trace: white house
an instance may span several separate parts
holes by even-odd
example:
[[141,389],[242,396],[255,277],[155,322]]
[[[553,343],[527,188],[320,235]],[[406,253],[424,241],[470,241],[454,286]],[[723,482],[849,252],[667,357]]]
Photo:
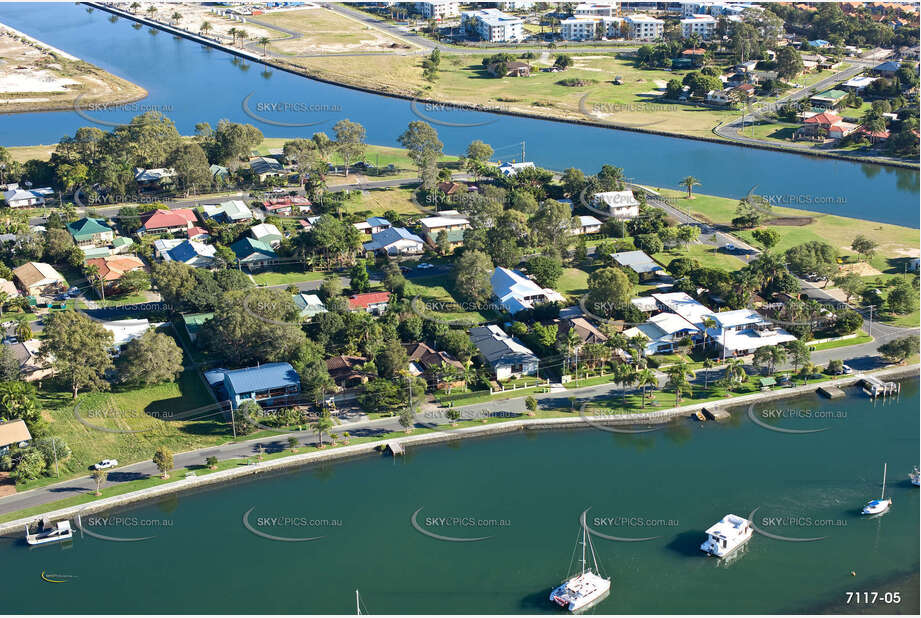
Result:
[[700,334],[700,330],[680,316],[673,313],[664,312],[651,317],[644,323],[626,330],[622,333],[626,337],[642,336],[648,340],[644,350],[644,355],[650,355],[658,353],[665,353],[673,351],[678,343],[687,337],[695,338]]
[[170,261],[181,262],[196,268],[209,268],[213,266],[217,249],[212,245],[186,239],[159,239],[154,242],[155,255],[164,261]]
[[439,232],[444,231],[449,232],[469,229],[470,225],[469,220],[463,216],[443,215],[427,217],[418,220],[424,236],[428,238],[433,242],[436,242]]
[[628,28],[629,38],[636,40],[654,40],[659,38],[663,35],[664,29],[664,21],[644,14],[635,14],[626,17],[625,20]]
[[476,33],[480,39],[489,42],[515,42],[523,39],[523,22],[520,18],[509,15],[495,8],[487,8],[473,11],[466,11],[461,13],[461,26]]
[[362,233],[370,235],[374,234],[391,227],[391,223],[387,219],[380,217],[371,217],[362,222],[354,223],[353,226]]
[[711,318],[716,322],[716,327],[707,329],[707,333],[715,344],[721,351],[721,356],[740,356],[753,353],[756,349],[767,346],[775,346],[795,340],[795,336],[783,329],[775,325],[753,310],[746,309],[714,313]]
[[517,271],[501,267],[497,267],[491,277],[491,283],[494,295],[505,310],[514,315],[520,311],[533,308],[535,304],[554,302],[562,302],[566,299],[557,292],[549,288],[542,288],[535,282]]
[[379,232],[372,234],[372,242],[364,243],[363,247],[365,251],[385,252],[389,255],[407,255],[420,254],[424,251],[425,245],[424,241],[418,236],[410,232],[404,228],[398,228],[390,227]]
[[533,375],[537,373],[539,364],[539,359],[532,351],[514,339],[510,337],[497,325],[475,327],[471,329],[470,334],[471,341],[477,348],[481,357],[492,369],[496,376],[497,380],[505,380],[526,375]]
[[250,234],[253,238],[267,243],[274,248],[280,245],[284,237],[277,227],[274,225],[265,223],[261,223],[254,226],[249,230]]
[[17,188],[6,191],[2,194],[5,202],[8,207],[13,208],[40,206],[44,205],[45,201],[41,194],[31,191]]
[[723,90],[711,90],[707,92],[706,99],[707,102],[715,105],[728,105],[731,101],[730,93],[731,89],[727,89]]
[[513,162],[511,163],[506,163],[499,166],[499,170],[504,176],[508,177],[516,175],[521,169],[534,168],[535,166],[533,162],[521,162],[517,163]]
[[600,232],[602,224],[602,222],[595,217],[582,215],[573,217],[572,226],[570,230],[570,234],[577,235],[592,234]]
[[654,293],[652,296],[658,304],[659,308],[664,311],[669,311],[680,316],[696,328],[701,331],[705,328],[704,321],[709,318],[713,318],[715,314],[710,309],[693,298],[689,295],[683,292],[671,292],[669,293]]
[[617,2],[593,2],[589,3],[579,3],[573,10],[573,14],[577,17],[614,17],[617,10]]
[[249,207],[241,200],[230,200],[217,204],[207,204],[202,207],[206,216],[216,220],[228,223],[235,223],[252,219],[253,214]]
[[639,203],[636,199],[631,190],[624,190],[622,191],[615,191],[601,192],[597,193],[592,196],[592,202],[594,207],[602,210],[606,209],[611,216],[617,219],[623,220],[636,218],[639,214]]
[[132,340],[140,337],[151,328],[156,329],[164,323],[151,323],[146,319],[134,319],[120,320],[108,322],[102,322],[101,325],[113,334],[113,344],[112,349],[116,355],[120,347]]

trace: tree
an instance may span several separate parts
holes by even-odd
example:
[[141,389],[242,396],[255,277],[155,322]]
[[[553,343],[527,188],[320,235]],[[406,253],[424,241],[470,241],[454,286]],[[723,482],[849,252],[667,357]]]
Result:
[[827,274],[830,269],[837,270],[837,250],[829,244],[821,241],[811,241],[792,247],[784,253],[789,271],[801,277]]
[[404,132],[398,138],[399,143],[409,151],[408,156],[416,165],[421,175],[426,168],[434,168],[438,160],[442,155],[444,145],[438,138],[437,131],[430,125],[422,121],[412,121]]
[[555,56],[554,64],[553,66],[561,70],[565,70],[571,66],[572,66],[574,62],[571,56],[564,54],[559,54]]
[[215,456],[208,456],[205,461],[205,464],[208,468],[213,470],[217,468],[218,462],[218,458]]
[[475,140],[468,145],[466,152],[466,162],[475,162],[477,166],[468,166],[468,171],[476,174],[482,167],[491,158],[494,153],[493,148],[488,144],[480,140]]
[[370,278],[364,261],[359,261],[350,269],[350,290],[354,293],[360,293],[370,291]]
[[884,344],[879,347],[879,351],[889,362],[899,363],[903,362],[912,355],[918,354],[919,350],[919,339],[918,335],[912,335],[903,338],[895,339]]
[[666,387],[674,390],[676,397],[676,406],[680,403],[682,393],[691,392],[691,386],[688,380],[688,376],[693,376],[693,372],[688,367],[684,361],[679,361],[668,368],[666,372],[668,377]]
[[776,69],[778,76],[782,79],[787,80],[794,77],[803,71],[804,65],[799,53],[793,46],[786,46],[779,49],[776,54]]
[[174,462],[172,452],[163,446],[159,446],[155,452],[152,458],[153,463],[155,464],[161,474],[161,478],[165,479],[169,478],[169,473],[173,468]]
[[770,250],[780,241],[780,234],[775,230],[771,228],[761,228],[753,231],[752,234],[753,239],[761,244],[765,250]]
[[452,426],[456,426],[458,421],[461,417],[461,412],[455,408],[449,408],[446,412],[446,416],[450,421]]
[[18,381],[0,383],[0,420],[5,421],[20,419],[24,421],[29,428],[30,432],[40,432],[41,414],[37,402],[37,392],[34,384]]
[[92,477],[95,483],[95,496],[102,496],[101,489],[102,485],[106,482],[108,474],[107,470],[94,469],[92,473]]
[[864,287],[864,283],[860,276],[854,272],[849,272],[833,279],[835,285],[841,289],[845,293],[846,299],[846,303],[849,303],[852,298],[860,294]]
[[16,323],[14,332],[17,339],[21,342],[30,341],[33,337],[33,332],[31,327],[30,318],[26,315],[18,315],[15,321]]
[[209,161],[203,149],[197,142],[183,142],[167,157],[167,165],[175,170],[175,178],[177,183],[187,194],[210,183],[212,178]]
[[323,412],[312,424],[312,428],[317,434],[317,441],[319,449],[324,447],[323,434],[329,431],[334,425],[332,420],[327,412]]
[[253,432],[256,428],[256,422],[255,417],[263,415],[263,411],[260,405],[255,401],[251,399],[243,400],[232,414],[233,424],[233,430],[236,436],[244,436]]
[[687,191],[687,198],[690,199],[692,198],[692,190],[694,186],[698,186],[701,184],[699,180],[692,176],[688,176],[680,181],[679,185],[685,187]]
[[589,298],[593,313],[607,317],[612,316],[615,312],[624,308],[632,296],[633,286],[625,273],[618,268],[606,267],[594,271],[588,277]]
[[539,255],[532,258],[528,263],[528,270],[529,274],[533,275],[536,281],[540,286],[551,288],[555,286],[563,272],[562,261],[558,258],[551,256]]
[[151,285],[151,280],[149,275],[142,269],[136,269],[124,274],[118,281],[118,286],[119,290],[129,293],[135,293],[144,290],[150,289]]
[[790,356],[792,364],[793,364],[794,372],[800,367],[809,364],[811,360],[811,353],[807,345],[803,342],[797,339],[786,344],[786,349]]
[[415,412],[410,407],[406,407],[399,413],[399,423],[404,429],[406,433],[410,433],[413,429],[415,417]]
[[859,259],[869,260],[875,254],[879,244],[873,240],[868,238],[862,234],[858,234],[852,243],[851,248],[853,250],[858,254]]
[[540,209],[529,220],[533,235],[537,244],[544,247],[552,247],[560,250],[564,249],[571,239],[572,215],[568,205],[552,200],[547,200],[542,204]]
[[913,312],[917,308],[918,302],[918,294],[905,279],[898,279],[893,287],[889,292],[887,296],[886,303],[887,309],[893,313],[903,315]]
[[494,267],[491,259],[485,253],[478,251],[465,251],[457,261],[455,269],[455,287],[463,299],[475,303],[481,303],[487,301],[492,296],[492,288],[490,280]]
[[642,388],[642,408],[645,408],[647,389],[650,385],[654,390],[658,385],[658,380],[654,372],[649,369],[644,369],[636,374],[635,383]]
[[149,329],[141,337],[128,341],[118,359],[118,371],[119,381],[123,383],[148,385],[175,381],[183,370],[183,352],[172,337]]
[[10,346],[0,346],[0,382],[17,381],[21,378],[20,364],[18,360],[13,354]]
[[361,158],[364,154],[366,150],[365,138],[366,132],[364,127],[358,123],[352,122],[348,119],[343,119],[335,124],[333,128],[335,135],[335,144],[336,150],[342,158],[345,165],[346,177],[348,176],[349,169],[351,162]]
[[[636,247],[640,250],[650,255],[662,252],[664,249],[664,244],[659,234],[640,234],[635,236],[634,241]],[[666,229],[673,229],[671,228],[663,228],[662,232]]]
[[672,100],[676,100],[680,97],[683,92],[683,85],[680,80],[673,78],[667,82],[666,91],[666,98]]
[[73,311],[62,311],[48,315],[43,333],[44,339],[41,352],[43,358],[51,360],[56,373],[69,385],[75,400],[80,389],[87,388],[98,390],[107,390],[109,386],[103,376],[113,365],[109,352],[114,336],[99,323],[94,321],[84,314]]
[[535,416],[536,412],[538,408],[538,403],[537,399],[529,395],[525,400],[525,406],[528,411],[528,416]]

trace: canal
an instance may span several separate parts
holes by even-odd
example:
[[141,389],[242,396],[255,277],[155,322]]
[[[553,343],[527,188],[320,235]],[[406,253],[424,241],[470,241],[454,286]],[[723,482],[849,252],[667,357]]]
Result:
[[[859,611],[918,614],[919,493],[906,476],[918,458],[919,403],[918,380],[904,381],[900,399],[874,403],[852,388],[847,399],[830,401],[812,396],[765,403],[751,411],[763,423],[774,428],[826,430],[800,435],[773,431],[751,421],[745,409],[735,411],[729,423],[681,421],[665,429],[638,435],[613,434],[595,429],[531,433],[411,449],[403,459],[370,456],[177,496],[163,502],[83,519],[85,530],[108,537],[147,540],[117,541],[79,534],[71,545],[29,549],[20,540],[0,540],[4,569],[4,610],[10,613],[122,613],[126,608],[143,613],[353,613],[356,588],[367,611],[380,614],[469,613],[557,613],[547,600],[548,591],[568,573],[584,510],[601,567],[613,580],[613,593],[596,609],[600,613],[747,613]],[[723,563],[698,551],[705,529],[729,512],[747,516],[754,511],[755,526],[776,539],[757,533],[735,560]],[[888,462],[891,511],[875,520],[857,514],[865,501],[879,496],[883,463]],[[847,592],[880,592],[874,606],[847,604]],[[451,542],[430,535],[463,539],[487,538],[479,541]]]
[[[126,122],[144,107],[169,115],[183,134],[192,134],[196,123],[206,121],[214,125],[222,118],[254,124],[269,137],[297,137],[330,130],[338,119],[348,118],[367,127],[367,142],[396,146],[396,138],[419,113],[435,124],[447,152],[459,155],[471,140],[482,139],[495,147],[497,159],[520,159],[523,141],[526,158],[551,169],[577,167],[594,174],[605,163],[623,167],[629,179],[659,187],[678,189],[680,179],[691,174],[701,181],[700,192],[740,198],[752,190],[795,207],[918,228],[919,174],[915,170],[843,161],[542,120],[455,110],[433,110],[404,101],[326,84],[240,60],[222,52],[154,30],[139,28],[126,19],[110,20],[111,15],[78,4],[0,4],[0,21],[146,88],[150,95],[130,110],[87,110],[82,112],[108,130],[110,123]],[[74,111],[0,115],[0,143],[7,146],[54,142],[92,122]],[[311,126],[280,126],[274,123],[307,124]],[[244,112],[244,99],[249,110],[261,121]]]

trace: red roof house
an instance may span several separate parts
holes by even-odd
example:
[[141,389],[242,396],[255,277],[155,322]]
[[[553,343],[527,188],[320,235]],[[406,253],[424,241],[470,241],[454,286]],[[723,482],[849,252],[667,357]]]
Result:
[[173,210],[157,210],[141,215],[143,224],[138,233],[170,233],[184,231],[193,226],[197,218],[195,212],[190,209],[177,209]]
[[385,310],[390,299],[391,293],[386,292],[374,292],[358,294],[350,296],[348,300],[349,308],[351,311],[362,310],[371,313],[380,314]]

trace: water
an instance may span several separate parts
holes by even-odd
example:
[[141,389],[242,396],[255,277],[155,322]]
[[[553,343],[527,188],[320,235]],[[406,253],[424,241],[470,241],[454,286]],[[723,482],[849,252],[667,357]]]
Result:
[[[141,104],[165,112],[185,135],[193,133],[195,123],[207,121],[214,125],[221,118],[256,124],[266,136],[281,137],[307,136],[320,129],[329,133],[336,120],[347,117],[366,126],[368,143],[396,145],[396,139],[410,121],[418,119],[409,102],[346,89],[240,61],[224,53],[160,32],[151,35],[146,28],[135,30],[125,18],[111,24],[107,13],[69,4],[42,5],[25,3],[0,5],[1,21],[146,88],[150,94]],[[918,228],[919,171],[871,165],[554,122],[470,112],[424,112],[430,118],[452,122],[489,124],[471,127],[436,126],[447,152],[458,154],[475,138],[493,144],[498,159],[520,158],[520,142],[525,141],[527,158],[554,170],[573,166],[594,174],[605,162],[623,167],[631,180],[676,189],[680,179],[690,174],[702,181],[698,191],[730,197],[743,197],[755,186],[757,194],[793,197],[793,204],[808,209]],[[54,142],[90,123],[73,111],[0,116],[0,143],[7,146]],[[338,112],[279,113],[267,112],[258,115],[276,122],[318,122],[311,127],[283,127],[256,121],[243,112],[242,102],[251,92],[250,110],[256,110],[260,102],[338,106]],[[106,122],[125,122],[135,113],[102,111],[89,114]]]
[[[548,590],[564,578],[578,533],[578,515],[589,506],[588,524],[606,535],[661,538],[643,542],[594,541],[599,561],[613,580],[613,593],[596,609],[600,613],[760,613],[866,609],[845,605],[846,591],[900,592],[902,604],[871,609],[918,614],[919,493],[905,477],[918,457],[919,381],[904,382],[900,400],[875,405],[860,394],[832,402],[811,397],[764,404],[772,410],[821,410],[833,417],[818,421],[787,417],[775,422],[787,428],[831,428],[803,436],[766,431],[737,410],[730,424],[683,422],[672,428],[638,436],[615,435],[595,430],[537,432],[412,449],[404,459],[367,457],[226,486],[120,512],[121,517],[171,522],[172,526],[95,525],[92,530],[111,536],[157,536],[142,542],[116,542],[78,537],[71,546],[29,549],[17,541],[0,541],[0,557],[17,568],[4,570],[4,609],[9,612],[133,611],[155,613],[352,613],[356,587],[370,613],[558,613],[547,603]],[[817,542],[782,542],[756,534],[738,559],[726,565],[697,551],[705,529],[729,511],[746,516],[758,506],[754,524],[772,533],[792,537],[828,537]],[[873,521],[856,515],[865,501],[879,495],[883,461],[888,461],[892,511]],[[426,517],[467,517],[508,522],[506,526],[435,526]],[[456,543],[436,540],[413,530],[409,517],[421,507],[417,522],[427,531],[454,537],[493,536],[482,542]],[[243,514],[255,506],[248,520],[256,530],[277,536],[326,538],[304,543],[270,541],[248,532],[242,524]],[[265,517],[341,520],[340,526],[273,526]],[[641,527],[605,525],[594,518],[631,516],[664,521]],[[831,520],[832,525],[781,525],[770,522],[773,517]],[[52,585],[41,581],[42,571],[69,581]]]

